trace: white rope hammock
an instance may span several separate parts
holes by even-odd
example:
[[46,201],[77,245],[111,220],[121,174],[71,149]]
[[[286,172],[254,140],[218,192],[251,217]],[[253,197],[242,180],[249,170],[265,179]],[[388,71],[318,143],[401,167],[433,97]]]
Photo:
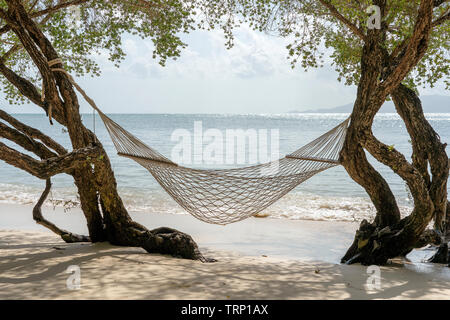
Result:
[[[281,159],[273,162],[244,168],[213,170],[202,170],[189,168],[178,165],[141,141],[120,126],[101,111],[94,102],[74,80],[70,74],[61,68],[52,68],[53,71],[63,72],[88,103],[97,111],[109,134],[119,155],[134,160],[148,170],[169,195],[182,207],[196,218],[208,223],[224,225],[242,220],[255,215],[269,206],[300,184],[316,174],[329,168],[339,165],[339,155],[344,142],[349,121],[348,119],[310,143]],[[61,59],[56,59],[49,62],[49,67],[61,63]]]

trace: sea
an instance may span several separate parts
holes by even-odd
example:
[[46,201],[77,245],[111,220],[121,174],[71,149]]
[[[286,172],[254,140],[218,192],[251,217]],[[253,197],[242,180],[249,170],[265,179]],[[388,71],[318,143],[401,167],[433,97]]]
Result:
[[[345,120],[349,114],[287,113],[283,114],[109,114],[111,118],[140,139],[167,157],[185,166],[196,168],[227,168],[249,166],[287,155],[313,140]],[[334,221],[358,221],[374,218],[375,210],[364,190],[350,178],[342,166],[336,166],[310,178],[274,204],[263,211],[259,215],[279,219]],[[119,193],[129,211],[153,214],[167,213],[174,214],[187,214],[157,183],[148,171],[130,159],[118,156],[107,132],[99,117],[92,114],[81,114],[84,124],[95,132],[107,151],[117,180]],[[45,182],[34,177],[21,170],[0,161],[0,203],[32,205],[36,202],[44,188]],[[409,160],[411,155],[411,143],[403,123],[397,114],[377,114],[372,130],[378,139],[402,152]],[[62,174],[52,178],[53,188],[46,204],[50,206],[64,206],[68,210],[79,205],[76,189],[70,176]],[[403,215],[408,215],[413,207],[407,186],[391,169],[379,163],[368,154],[369,160],[388,182],[397,199]],[[70,144],[67,132],[58,124],[51,125],[44,114],[15,114],[17,119],[44,132],[69,149]],[[450,113],[440,114],[425,114],[428,120],[444,142],[450,142]],[[242,136],[233,141],[231,132]],[[4,139],[0,139],[4,144],[13,145]]]

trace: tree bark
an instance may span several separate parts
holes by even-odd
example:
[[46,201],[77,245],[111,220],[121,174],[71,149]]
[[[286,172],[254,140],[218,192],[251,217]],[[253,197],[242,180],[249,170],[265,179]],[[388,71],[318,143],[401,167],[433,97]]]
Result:
[[64,241],[68,243],[83,242],[90,242],[90,238],[86,236],[80,235],[75,234],[65,230],[58,227],[54,224],[44,218],[42,214],[42,210],[41,208],[47,197],[51,189],[51,182],[50,178],[46,180],[46,186],[44,191],[36,204],[33,209],[33,219],[39,224],[49,229],[60,236]]
[[[447,200],[446,187],[448,176],[448,158],[445,153],[445,146],[439,140],[437,135],[425,119],[422,109],[417,107],[418,98],[413,105],[411,93],[406,91],[401,82],[422,57],[426,51],[432,22],[432,1],[423,0],[420,4],[419,12],[413,33],[406,43],[398,51],[398,56],[391,58],[382,46],[383,30],[370,30],[365,40],[361,62],[361,76],[356,99],[345,143],[341,155],[341,161],[351,177],[365,188],[377,208],[377,217],[373,223],[363,221],[350,248],[342,259],[343,263],[384,264],[391,258],[407,254],[420,243],[431,237],[426,237],[426,227],[434,216],[440,222],[446,211]],[[385,145],[374,136],[371,129],[374,118],[389,94],[395,96],[396,106],[406,125],[414,145],[413,164],[409,163],[404,156],[393,147]],[[400,220],[395,199],[386,183],[370,165],[364,155],[364,148],[378,161],[388,166],[406,182],[414,199],[414,209],[408,217]],[[425,168],[428,160],[431,170],[431,177],[427,176]],[[428,157],[433,157],[433,165]],[[379,5],[383,6],[384,2],[380,1]]]
[[[82,209],[86,218],[91,241],[108,241],[115,245],[134,246],[143,247],[147,252],[169,254],[179,257],[210,262],[215,260],[203,257],[196,244],[190,236],[174,229],[164,228],[149,230],[131,219],[117,191],[117,185],[108,156],[100,142],[95,135],[83,125],[79,112],[79,103],[73,86],[63,73],[53,73],[46,62],[59,58],[50,42],[30,17],[19,0],[7,0],[8,6],[8,11],[5,17],[7,23],[20,40],[24,48],[34,62],[43,78],[45,97],[43,102],[37,89],[27,80],[17,75],[0,61],[0,72],[28,98],[47,112],[50,122],[54,119],[66,127],[75,153],[79,150],[90,149],[96,149],[95,157],[86,158],[80,163],[71,162],[70,172],[78,189]],[[0,159],[5,160],[11,164],[25,156],[12,149],[0,144]],[[42,169],[43,173],[37,176],[46,180],[50,175],[45,173],[46,167],[30,157],[26,159],[29,163]],[[14,151],[12,156],[7,156],[7,151]],[[54,68],[63,68],[60,63]],[[37,172],[28,170],[32,175]]]
[[[413,149],[412,159],[414,167],[418,169],[427,185],[434,205],[434,209],[435,229],[445,235],[446,229],[445,225],[447,209],[447,184],[449,173],[448,156],[445,149],[447,145],[442,143],[439,136],[425,118],[420,100],[414,91],[408,88],[401,83],[391,95],[396,107],[397,112],[403,120],[410,136]],[[429,165],[432,177],[428,171]]]
[[[413,150],[412,158],[414,166],[419,170],[427,184],[432,201],[434,205],[434,228],[441,238],[441,244],[436,254],[428,261],[435,263],[447,263],[449,260],[449,254],[447,242],[448,214],[447,186],[448,176],[448,157],[445,151],[446,144],[441,143],[440,138],[426,119],[423,113],[423,109],[419,98],[415,92],[404,85],[400,85],[397,89],[393,91],[392,96],[397,112],[403,120],[411,139]],[[430,177],[429,167],[431,172]]]

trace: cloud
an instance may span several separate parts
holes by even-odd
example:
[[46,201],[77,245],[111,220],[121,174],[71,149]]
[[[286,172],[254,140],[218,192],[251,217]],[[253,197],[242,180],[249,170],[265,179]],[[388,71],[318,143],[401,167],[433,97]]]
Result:
[[[124,112],[139,113],[143,112],[166,113],[281,113],[293,110],[304,110],[318,108],[328,108],[353,102],[356,95],[356,88],[347,86],[337,81],[337,75],[328,58],[324,68],[305,71],[300,67],[292,69],[290,63],[286,58],[288,53],[286,47],[290,40],[253,31],[249,26],[243,25],[235,33],[235,46],[228,51],[225,47],[225,40],[221,30],[205,31],[196,31],[182,37],[188,45],[176,61],[169,60],[165,67],[161,67],[156,60],[152,58],[154,46],[151,40],[128,35],[123,36],[123,48],[127,55],[120,68],[116,68],[108,59],[110,54],[104,49],[95,59],[103,71],[100,78],[85,77],[78,80],[80,84],[105,112]],[[427,94],[446,94],[442,85],[436,88],[421,91]],[[81,100],[82,112],[90,112],[90,107]],[[39,109],[34,107],[19,109],[23,112],[32,112]],[[18,107],[7,107],[6,110],[17,111]]]
[[[285,48],[287,40],[270,36],[254,31],[249,26],[243,26],[236,32],[235,45],[230,51],[225,48],[225,39],[221,30],[205,31],[197,31],[183,37],[184,42],[188,43],[188,47],[182,51],[181,57],[174,61],[170,59],[165,67],[159,66],[156,60],[152,58],[154,46],[150,40],[144,40],[131,36],[124,37],[124,50],[127,54],[127,58],[120,72],[132,73],[139,78],[171,77],[197,79],[223,79],[233,77],[245,79],[272,76],[289,73],[291,68],[286,60],[287,52]],[[102,65],[106,62],[103,56],[99,61]],[[111,71],[106,65],[104,70]]]
[[[141,63],[137,62],[134,62],[128,69],[128,71],[140,78],[147,78],[149,74],[148,69],[150,69]],[[152,74],[153,78],[155,75],[156,74]]]

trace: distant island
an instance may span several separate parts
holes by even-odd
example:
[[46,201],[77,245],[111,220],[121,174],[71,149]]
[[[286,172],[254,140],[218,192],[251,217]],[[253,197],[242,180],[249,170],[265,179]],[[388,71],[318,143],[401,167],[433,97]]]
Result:
[[[430,95],[426,96],[422,96],[421,99],[423,108],[425,113],[450,113],[450,96],[434,95]],[[345,105],[332,108],[312,109],[304,111],[293,110],[288,113],[351,113],[353,106],[353,102]],[[387,101],[383,106],[380,111],[382,113],[396,113],[394,105],[392,101]]]

